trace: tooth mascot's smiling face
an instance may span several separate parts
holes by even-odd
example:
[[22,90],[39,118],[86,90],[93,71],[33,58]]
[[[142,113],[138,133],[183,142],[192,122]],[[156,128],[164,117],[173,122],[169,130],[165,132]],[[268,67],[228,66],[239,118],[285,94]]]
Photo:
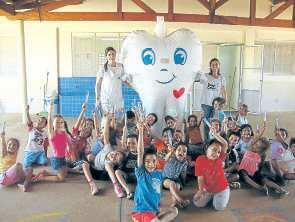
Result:
[[[187,29],[180,29],[166,36],[160,37],[150,34],[145,31],[134,31],[127,36],[123,43],[121,51],[121,59],[124,65],[125,73],[131,76],[131,83],[140,96],[143,106],[147,113],[153,112],[157,114],[160,121],[165,115],[169,115],[182,118],[184,113],[186,95],[189,91],[196,73],[201,69],[202,54],[202,50],[200,42],[195,34],[191,31]],[[159,122],[157,128],[162,127],[161,121]]]

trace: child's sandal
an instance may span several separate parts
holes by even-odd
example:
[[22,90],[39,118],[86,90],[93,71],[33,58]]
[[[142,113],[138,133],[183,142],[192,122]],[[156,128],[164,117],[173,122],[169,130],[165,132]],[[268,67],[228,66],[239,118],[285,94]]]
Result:
[[185,208],[190,204],[190,200],[184,200],[182,206],[183,204],[183,208]]

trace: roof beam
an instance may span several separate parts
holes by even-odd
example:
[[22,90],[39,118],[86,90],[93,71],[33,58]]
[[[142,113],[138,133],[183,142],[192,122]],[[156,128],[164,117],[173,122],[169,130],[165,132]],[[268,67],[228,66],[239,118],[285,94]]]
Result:
[[276,5],[277,4],[288,1],[286,0],[271,0],[272,4]]
[[210,10],[209,11],[210,23],[214,23],[215,12],[216,6],[216,0],[210,0]]
[[267,19],[273,19],[279,15],[283,12],[289,7],[290,7],[291,4],[292,6],[293,0],[289,0],[285,2],[285,3],[280,6],[274,11],[263,19],[269,20]]
[[216,4],[215,10],[216,9],[217,9],[223,5],[230,0],[219,0]]
[[133,4],[134,3],[144,11],[147,13],[155,14],[156,12],[141,0],[132,0]]
[[[132,12],[122,12],[123,16],[121,17],[119,13],[115,12],[42,12],[42,20],[51,21],[155,21],[155,15],[154,13]],[[182,14],[174,13],[174,22],[181,22],[204,23],[209,23],[210,19],[210,15],[188,14]],[[244,25],[249,26],[250,24],[250,18],[239,17],[233,16],[227,16],[215,15],[214,22],[216,24]],[[275,27],[279,27],[292,28],[293,24],[292,20],[271,19],[267,20],[262,18],[256,18],[253,25],[258,26]],[[14,16],[10,15],[7,16],[8,19],[17,20],[19,19],[39,21],[39,15],[37,11],[32,11],[29,13],[18,13]],[[168,13],[157,13],[156,15],[163,16],[168,20]]]
[[122,0],[117,0],[117,12],[120,16],[122,19],[123,14],[122,13]]
[[15,15],[15,10],[13,6],[8,4],[2,0],[0,0],[0,10],[2,10],[7,13],[11,15]]
[[208,10],[210,10],[210,5],[208,1],[206,0],[197,0]]
[[42,10],[49,11],[50,11],[60,8],[70,5],[77,5],[82,3],[84,1],[82,0],[62,0],[58,1],[54,1],[46,4],[47,5],[42,6]]
[[250,23],[252,26],[255,22],[256,16],[256,0],[250,0]]
[[173,21],[174,19],[174,0],[168,0],[168,21]]

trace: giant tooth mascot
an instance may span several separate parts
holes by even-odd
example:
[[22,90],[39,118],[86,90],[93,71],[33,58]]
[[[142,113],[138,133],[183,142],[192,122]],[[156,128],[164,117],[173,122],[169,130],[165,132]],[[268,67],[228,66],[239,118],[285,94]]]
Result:
[[[195,33],[187,29],[180,29],[175,31],[168,35],[166,35],[165,27],[163,18],[157,18],[157,23],[155,31],[157,35],[152,35],[145,31],[134,31],[127,36],[122,45],[121,54],[121,61],[124,63],[125,73],[131,76],[132,84],[134,88],[138,93],[141,99],[143,106],[147,113],[153,112],[157,114],[160,121],[166,115],[170,115],[179,119],[183,117],[185,106],[185,102],[186,96],[192,84],[197,72],[201,69],[202,53],[201,45]],[[158,121],[155,132],[160,133],[162,123]]]

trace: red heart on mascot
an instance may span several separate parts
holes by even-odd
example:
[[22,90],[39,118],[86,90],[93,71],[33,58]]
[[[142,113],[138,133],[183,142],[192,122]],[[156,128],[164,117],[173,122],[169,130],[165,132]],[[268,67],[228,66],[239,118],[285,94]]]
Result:
[[183,87],[178,90],[174,89],[173,92],[174,97],[177,99],[183,95],[185,91],[185,88]]

